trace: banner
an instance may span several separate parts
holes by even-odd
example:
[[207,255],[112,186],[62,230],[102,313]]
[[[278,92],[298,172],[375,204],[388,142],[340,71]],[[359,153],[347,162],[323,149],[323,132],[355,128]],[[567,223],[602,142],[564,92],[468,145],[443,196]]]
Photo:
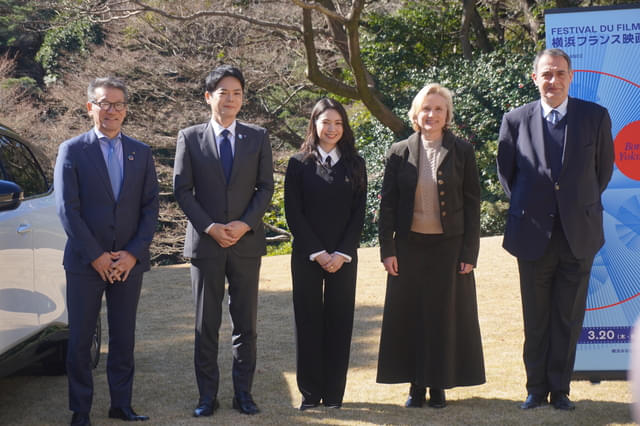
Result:
[[615,155],[615,166],[613,176],[603,195],[605,244],[596,256],[590,279],[585,319],[577,350],[574,378],[584,378],[596,381],[603,379],[624,379],[629,363],[631,329],[640,312],[640,6],[636,4],[618,7],[547,10],[545,17],[547,48],[561,48],[571,56],[574,77],[570,92],[570,96],[595,102],[607,108],[611,116]]

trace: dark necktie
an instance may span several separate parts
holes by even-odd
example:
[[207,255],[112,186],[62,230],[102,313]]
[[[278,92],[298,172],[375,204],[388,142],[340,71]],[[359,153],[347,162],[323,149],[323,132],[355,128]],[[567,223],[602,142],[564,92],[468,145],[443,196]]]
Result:
[[116,139],[112,139],[104,138],[109,144],[109,148],[107,162],[107,167],[112,188],[114,195],[117,201],[120,192],[122,181],[122,174],[120,161],[116,153],[115,148]]
[[331,166],[332,160],[330,156],[327,156],[325,160],[325,165],[326,163],[327,168],[331,168]]
[[231,142],[228,136],[230,132],[225,128],[221,133],[223,138],[220,144],[220,158],[225,176],[227,183],[228,183],[230,179],[233,162],[233,157],[231,145]]
[[559,114],[557,110],[553,109],[549,114],[549,118],[548,120],[552,125],[556,125],[558,123],[559,119]]

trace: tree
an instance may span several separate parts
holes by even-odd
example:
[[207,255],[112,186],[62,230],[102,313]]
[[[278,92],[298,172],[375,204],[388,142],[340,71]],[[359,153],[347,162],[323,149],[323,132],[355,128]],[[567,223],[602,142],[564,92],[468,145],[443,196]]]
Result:
[[[305,50],[307,66],[306,75],[313,84],[335,95],[345,98],[361,101],[378,120],[397,134],[402,134],[406,131],[405,122],[400,118],[382,101],[382,97],[375,87],[375,80],[368,71],[362,61],[360,47],[360,32],[363,11],[367,3],[363,0],[353,0],[350,5],[346,6],[337,0],[320,0],[316,1],[290,0],[286,2],[300,13],[298,22],[289,23],[252,16],[249,8],[242,9],[246,2],[237,1],[197,11],[187,10],[184,4],[176,5],[169,2],[155,2],[140,0],[61,0],[54,3],[59,10],[77,16],[85,16],[97,23],[105,23],[124,19],[143,14],[151,13],[173,20],[188,21],[205,18],[222,17],[245,21],[265,30],[279,32],[293,37],[302,42]],[[319,45],[332,45],[332,50],[318,48]],[[335,52],[339,52],[341,61],[336,58]],[[271,3],[283,3],[277,1]]]

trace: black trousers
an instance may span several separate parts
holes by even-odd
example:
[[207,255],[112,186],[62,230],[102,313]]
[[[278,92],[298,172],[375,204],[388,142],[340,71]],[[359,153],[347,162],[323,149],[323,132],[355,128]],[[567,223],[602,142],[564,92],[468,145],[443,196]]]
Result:
[[291,262],[293,285],[293,300],[296,330],[297,368],[297,383],[305,403],[341,404],[344,396],[350,351],[354,312],[357,264],[357,257],[353,256],[351,263],[344,263],[340,270],[334,273],[325,272],[318,263],[310,261],[308,257],[293,251]]
[[219,370],[217,361],[219,334],[226,277],[228,281],[229,309],[232,325],[232,351],[233,357],[232,376],[235,393],[242,392],[250,392],[256,367],[256,347],[257,335],[256,330],[259,272],[261,257],[241,257],[234,254],[231,250],[227,250],[224,255],[213,258],[191,259],[191,279],[196,308],[195,341],[194,356],[195,372],[200,396],[199,403],[209,403],[217,397],[219,381]]
[[76,274],[67,271],[67,303],[70,332],[66,362],[69,388],[69,409],[75,412],[90,413],[93,394],[93,384],[90,349],[100,310],[103,294],[106,294],[109,340],[109,348],[107,360],[107,373],[112,407],[127,407],[131,406],[134,371],[134,355],[136,316],[143,274],[130,275],[126,281],[112,284],[103,281],[98,274]]
[[545,395],[549,392],[560,392],[569,393],[576,352],[576,345],[581,332],[584,317],[589,280],[593,257],[579,259],[574,257],[559,224],[554,229],[550,242],[543,256],[535,261],[518,260],[523,311],[525,337],[524,350],[524,361],[527,374],[527,393]]

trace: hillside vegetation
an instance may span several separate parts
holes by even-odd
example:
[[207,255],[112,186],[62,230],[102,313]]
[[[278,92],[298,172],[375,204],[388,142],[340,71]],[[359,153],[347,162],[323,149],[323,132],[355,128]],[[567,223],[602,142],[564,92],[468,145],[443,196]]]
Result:
[[[53,162],[59,143],[91,127],[85,108],[87,83],[97,76],[114,75],[125,79],[130,89],[130,103],[124,132],[153,146],[161,189],[160,225],[152,247],[154,264],[180,263],[185,218],[172,197],[172,168],[177,130],[210,119],[203,95],[203,79],[210,70],[224,62],[242,67],[247,81],[246,100],[240,118],[266,127],[271,135],[277,184],[272,207],[264,219],[269,226],[287,231],[283,212],[282,179],[287,158],[298,148],[304,136],[311,107],[322,96],[333,96],[347,105],[360,151],[367,161],[369,180],[367,217],[362,244],[376,244],[376,224],[384,154],[391,143],[411,132],[406,114],[415,93],[427,82],[438,81],[454,91],[455,131],[475,145],[482,186],[482,235],[501,234],[506,204],[495,173],[498,125],[504,112],[537,97],[529,76],[531,59],[544,37],[543,8],[620,3],[616,1],[523,1],[519,2],[431,0],[412,2],[388,0],[361,1],[321,0],[313,3],[300,0],[196,0],[187,4],[165,0],[143,1],[44,1],[0,0],[0,58],[0,121],[39,144]],[[288,242],[270,246],[271,253],[287,252]],[[199,18],[181,18],[199,10],[207,11]]]

